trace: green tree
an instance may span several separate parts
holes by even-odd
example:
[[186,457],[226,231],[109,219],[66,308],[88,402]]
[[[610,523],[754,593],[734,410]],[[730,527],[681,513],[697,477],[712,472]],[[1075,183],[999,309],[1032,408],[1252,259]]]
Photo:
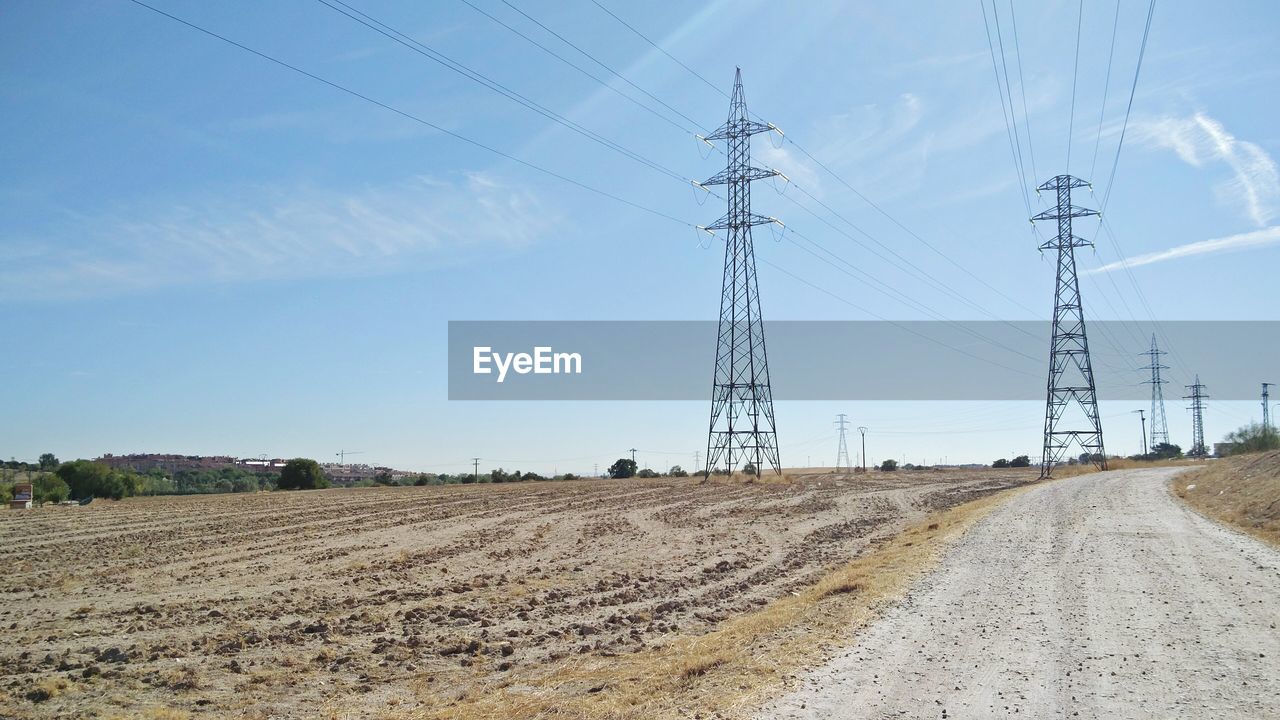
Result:
[[679,465],[674,465],[669,470],[668,474],[673,477],[687,477],[688,473]]
[[636,473],[636,477],[647,479],[660,477],[660,474],[653,470],[649,468],[643,468]]
[[896,471],[898,468],[898,463],[892,459],[888,459],[883,461],[879,468],[882,471]]
[[743,465],[742,470],[743,474],[750,475],[759,476],[759,470],[755,464],[749,461]]
[[38,465],[40,470],[45,471],[54,471],[59,465],[59,461],[53,453],[46,452],[39,456]]
[[1280,449],[1280,435],[1274,427],[1267,427],[1257,423],[1251,423],[1227,434],[1224,440],[1231,445],[1228,454],[1234,455],[1238,454]]
[[1019,455],[1009,462],[1009,467],[1014,468],[1020,468],[1029,467],[1031,463],[1029,457],[1026,455]]
[[69,488],[71,497],[78,499],[96,497],[106,497],[117,500],[136,494],[141,490],[142,478],[134,473],[122,470],[114,470],[105,465],[85,460],[78,460],[61,464],[55,473]]
[[329,487],[329,481],[323,470],[315,460],[302,458],[296,458],[288,461],[282,469],[277,487],[282,490],[305,489],[320,489]]
[[993,462],[992,465],[993,468],[1002,469],[1010,467],[1010,461],[1004,458],[1000,458]]
[[50,502],[57,503],[65,501],[70,495],[70,489],[66,482],[55,474],[45,474],[36,478],[33,483],[33,490],[34,500],[38,503]]
[[1183,456],[1181,447],[1175,444],[1167,443],[1159,443],[1152,448],[1148,456],[1152,459],[1171,459]]
[[620,458],[608,468],[608,476],[615,479],[623,479],[635,476],[637,469],[637,462],[628,458]]

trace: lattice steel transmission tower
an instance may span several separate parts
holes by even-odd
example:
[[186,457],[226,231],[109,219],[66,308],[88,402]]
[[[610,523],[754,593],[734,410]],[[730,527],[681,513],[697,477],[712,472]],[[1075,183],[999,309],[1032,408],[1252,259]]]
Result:
[[1261,395],[1263,425],[1264,429],[1272,428],[1270,417],[1269,392],[1269,387],[1276,384],[1265,382],[1262,385],[1262,397]]
[[835,471],[838,473],[843,469],[846,473],[852,471],[852,467],[848,454],[846,436],[846,424],[847,426],[846,414],[840,413],[835,423],[839,428],[839,440]]
[[1140,354],[1149,356],[1149,366],[1143,368],[1151,371],[1151,379],[1143,383],[1152,385],[1150,436],[1150,446],[1153,453],[1160,444],[1167,444],[1169,440],[1162,386],[1166,382],[1161,376],[1161,371],[1169,367],[1160,363],[1160,357],[1168,352],[1159,350],[1155,336],[1153,333],[1150,350]]
[[728,121],[705,140],[725,140],[728,148],[726,169],[701,184],[728,186],[727,214],[705,229],[727,231],[717,347],[707,457],[707,471],[721,465],[731,473],[740,461],[750,462],[759,474],[767,463],[780,475],[781,470],[751,231],[752,226],[779,222],[772,218],[751,213],[751,182],[779,174],[775,171],[750,166],[750,137],[776,129],[771,125],[750,120],[746,106],[739,68],[735,76]]
[[[1040,250],[1057,250],[1055,294],[1041,469],[1041,478],[1049,477],[1054,466],[1059,464],[1073,441],[1104,471],[1107,467],[1101,422],[1097,404],[1096,386],[1090,357],[1074,252],[1075,247],[1092,246],[1091,242],[1072,234],[1073,218],[1099,215],[1097,211],[1071,205],[1071,190],[1089,185],[1084,181],[1069,175],[1059,175],[1039,186],[1037,190],[1057,192],[1057,207],[1032,217],[1032,221],[1056,220],[1057,235],[1040,246]],[[1083,413],[1083,419],[1069,422],[1066,430],[1059,424],[1070,407],[1078,407]]]
[[1185,387],[1191,391],[1190,395],[1183,397],[1192,401],[1189,408],[1192,412],[1193,424],[1193,440],[1191,450],[1187,455],[1201,457],[1209,455],[1204,440],[1203,414],[1204,406],[1204,400],[1210,397],[1204,392],[1207,387],[1201,384],[1197,373],[1194,383]]

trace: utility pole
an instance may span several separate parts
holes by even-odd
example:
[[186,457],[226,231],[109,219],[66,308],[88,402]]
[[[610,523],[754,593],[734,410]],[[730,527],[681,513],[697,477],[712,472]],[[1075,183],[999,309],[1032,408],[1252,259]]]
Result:
[[847,426],[846,414],[841,413],[837,415],[838,419],[835,422],[839,429],[839,435],[838,450],[835,469],[835,473],[840,473],[842,468],[846,472],[850,472],[852,468],[848,455],[846,439],[846,424]]
[[1203,457],[1208,455],[1204,439],[1203,413],[1204,407],[1204,400],[1210,396],[1204,394],[1205,386],[1200,381],[1197,373],[1194,384],[1185,387],[1191,391],[1191,395],[1183,397],[1192,401],[1189,407],[1193,414],[1193,441],[1189,456]]
[[861,468],[862,472],[866,472],[867,467],[866,448],[866,433],[868,428],[864,426],[859,426],[858,429],[861,435]]
[[632,462],[635,463],[636,461],[636,455],[637,449],[633,448],[630,449],[630,450]]
[[[1038,190],[1056,192],[1057,207],[1035,215],[1031,221],[1053,220],[1057,221],[1057,235],[1040,246],[1040,250],[1055,250],[1057,255],[1054,306],[1040,478],[1050,477],[1053,467],[1061,462],[1072,441],[1076,442],[1103,471],[1107,465],[1094,376],[1090,357],[1074,252],[1075,247],[1092,246],[1091,242],[1072,234],[1072,218],[1099,215],[1097,211],[1071,205],[1071,190],[1089,185],[1084,181],[1069,175],[1059,175],[1039,186]],[[1059,422],[1068,406],[1074,403],[1083,410],[1086,425],[1069,429],[1059,428]]]
[[475,457],[473,460],[473,479],[475,483],[478,483],[478,463],[481,458]]
[[1142,434],[1141,443],[1143,457],[1147,456],[1147,439],[1145,419],[1145,411],[1141,409],[1130,411],[1139,414],[1140,418]]
[[1262,382],[1262,411],[1263,425],[1264,429],[1272,429],[1270,418],[1269,395],[1269,387],[1277,383]]
[[752,463],[758,476],[767,462],[780,476],[781,469],[751,230],[753,226],[779,222],[775,219],[751,213],[750,182],[778,175],[776,171],[751,167],[750,139],[753,135],[777,130],[771,125],[751,120],[746,107],[740,68],[736,71],[729,116],[725,124],[704,139],[727,141],[727,168],[701,184],[728,186],[728,213],[704,230],[727,230],[712,404],[708,435],[707,470],[722,462],[731,474],[740,460]]
[[1160,356],[1168,353],[1159,350],[1154,333],[1152,339],[1151,349],[1141,354],[1149,356],[1150,364],[1143,369],[1151,370],[1151,379],[1143,382],[1152,386],[1150,447],[1153,452],[1162,444],[1167,444],[1169,441],[1162,386],[1166,382],[1162,379],[1160,371],[1169,367],[1160,363]]
[[700,459],[701,451],[696,449],[695,454],[695,461],[694,466],[695,472],[700,466]]

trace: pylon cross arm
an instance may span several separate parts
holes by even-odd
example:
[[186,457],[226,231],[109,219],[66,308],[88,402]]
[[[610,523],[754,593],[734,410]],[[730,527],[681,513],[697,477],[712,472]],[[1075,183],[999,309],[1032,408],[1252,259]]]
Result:
[[1063,211],[1063,209],[1055,208],[1044,211],[1032,217],[1031,221],[1057,220],[1066,217],[1074,218],[1079,217],[1096,216],[1101,214],[1097,210],[1071,205]]
[[733,182],[758,180],[776,176],[781,173],[772,169],[765,169],[753,167],[747,167],[740,170],[736,168],[727,168],[701,183],[702,186],[725,185]]
[[705,227],[706,230],[720,230],[729,229],[735,227],[744,227],[761,225],[780,222],[776,218],[768,217],[753,213],[747,213],[744,219],[732,219],[736,212],[723,216],[714,223]]
[[709,135],[705,136],[705,140],[726,140],[737,137],[741,137],[774,131],[773,127],[765,123],[749,120],[731,120]]

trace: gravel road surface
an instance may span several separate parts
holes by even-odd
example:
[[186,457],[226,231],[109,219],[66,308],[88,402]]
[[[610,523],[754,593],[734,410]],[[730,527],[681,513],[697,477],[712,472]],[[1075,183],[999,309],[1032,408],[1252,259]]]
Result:
[[1280,552],[1202,517],[1173,498],[1166,488],[1176,468],[1099,473],[1062,480],[1032,489],[991,514],[948,551],[939,569],[920,582],[903,602],[852,639],[850,647],[830,663],[799,678],[800,685],[763,712],[763,718],[1106,718],[1256,719],[1280,717]]

